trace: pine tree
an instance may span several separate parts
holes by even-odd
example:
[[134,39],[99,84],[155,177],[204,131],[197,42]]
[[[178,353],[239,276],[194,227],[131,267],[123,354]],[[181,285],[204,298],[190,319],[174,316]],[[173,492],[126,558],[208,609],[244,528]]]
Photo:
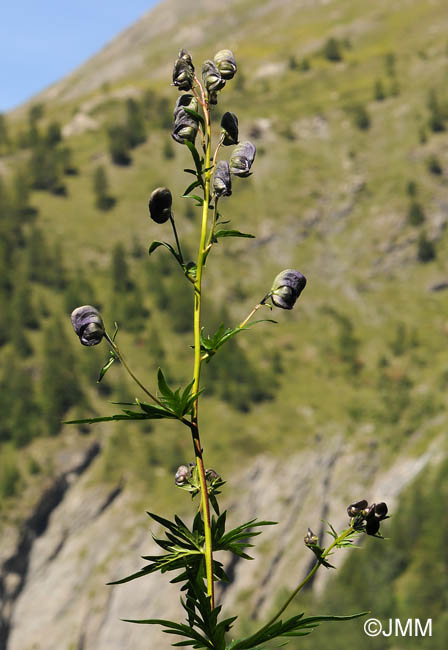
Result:
[[146,141],[145,127],[140,106],[133,98],[128,98],[126,105],[126,110],[127,114],[126,119],[126,129],[129,147],[134,148]]
[[52,148],[56,147],[56,145],[62,141],[62,133],[60,124],[56,121],[52,121],[49,125],[46,132],[45,141],[48,147]]
[[115,203],[115,199],[109,195],[109,184],[106,172],[104,166],[98,166],[94,172],[93,181],[93,189],[95,196],[95,205],[97,209],[106,211],[112,208]]
[[113,163],[117,165],[126,166],[132,163],[132,159],[129,153],[129,143],[126,128],[122,126],[117,125],[109,128],[107,133],[109,142],[109,152]]
[[324,55],[326,59],[333,62],[337,62],[342,60],[342,55],[340,46],[338,41],[333,36],[326,41],[324,48]]
[[112,253],[111,267],[111,271],[110,275],[112,283],[112,291],[115,293],[123,293],[132,288],[132,284],[129,273],[129,267],[126,258],[126,252],[123,244],[119,242],[115,246]]

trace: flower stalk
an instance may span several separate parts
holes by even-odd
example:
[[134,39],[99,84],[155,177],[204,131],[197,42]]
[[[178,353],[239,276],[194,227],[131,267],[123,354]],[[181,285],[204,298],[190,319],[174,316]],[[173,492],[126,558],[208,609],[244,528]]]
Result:
[[208,214],[210,195],[211,170],[209,169],[211,157],[211,132],[209,108],[205,99],[205,93],[197,77],[196,82],[200,89],[202,99],[201,103],[205,119],[205,157],[204,192],[200,241],[197,261],[196,280],[194,284],[194,370],[193,393],[198,395],[193,404],[193,411],[191,420],[193,444],[198,472],[200,481],[201,503],[204,521],[206,580],[207,578],[207,592],[210,599],[210,608],[214,609],[213,559],[210,517],[210,507],[203,460],[202,449],[200,441],[198,420],[199,414],[199,398],[201,363],[201,346],[200,342],[201,324],[201,298],[203,269],[206,256],[206,242],[208,222]]
[[343,541],[345,540],[355,532],[355,528],[352,526],[345,530],[338,536],[332,542],[323,552],[312,568],[303,580],[299,584],[296,588],[290,595],[282,606],[273,617],[263,628],[268,628],[280,617],[297,595],[313,577],[318,570],[324,563],[322,562],[332,551],[336,547],[340,546]]

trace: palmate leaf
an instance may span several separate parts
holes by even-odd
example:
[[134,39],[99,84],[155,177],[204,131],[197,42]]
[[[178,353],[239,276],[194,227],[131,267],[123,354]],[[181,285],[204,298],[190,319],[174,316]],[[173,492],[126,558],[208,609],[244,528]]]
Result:
[[161,409],[156,415],[147,413],[136,412],[128,410],[123,410],[123,413],[110,416],[104,416],[93,418],[87,418],[69,421],[65,421],[64,424],[90,424],[110,421],[133,420],[157,419],[167,417],[173,417],[169,415],[165,415],[167,412]]
[[[190,640],[188,644],[195,648],[212,648],[214,647],[212,643],[198,632],[191,627],[187,625],[173,622],[173,621],[161,619],[145,619],[141,620],[127,619],[122,619],[123,621],[137,624],[156,625],[160,625],[166,628],[162,631],[169,634],[171,634],[183,636]],[[187,642],[181,642],[172,645],[187,645]]]
[[258,521],[254,519],[239,526],[224,534],[225,522],[225,511],[218,518],[215,525],[214,517],[212,526],[213,546],[213,550],[227,550],[245,559],[254,559],[243,551],[245,548],[252,547],[250,543],[251,538],[259,535],[262,531],[252,530],[261,526],[276,525],[277,522],[269,521]]
[[151,404],[141,401],[136,398],[135,403],[131,403],[130,405],[135,405],[140,407],[141,411],[135,411],[127,409],[122,409],[122,413],[111,415],[113,416],[103,416],[91,418],[87,418],[63,422],[66,424],[91,424],[110,421],[133,420],[162,419],[178,419],[179,416],[175,413],[167,408],[155,404]]
[[159,367],[158,372],[158,387],[161,395],[160,400],[176,417],[180,418],[191,413],[193,405],[198,396],[202,391],[196,393],[192,393],[192,388],[194,383],[194,379],[184,388],[182,392],[180,387],[175,390],[176,391],[171,390],[166,381],[163,371]]
[[200,339],[201,349],[209,355],[206,361],[209,362],[211,357],[216,353],[218,349],[234,336],[240,332],[249,329],[256,324],[263,322],[277,323],[277,321],[270,319],[259,319],[243,326],[244,327],[226,328],[223,323],[214,334],[210,336],[204,336],[203,332],[201,331]]
[[320,622],[329,621],[344,621],[351,620],[366,615],[367,611],[352,615],[344,616],[316,616],[305,618],[303,613],[294,616],[284,622],[280,620],[262,628],[254,634],[244,639],[233,641],[227,648],[227,650],[247,650],[258,647],[262,643],[269,641],[275,638],[281,637],[304,636],[311,633],[314,628],[318,626]]

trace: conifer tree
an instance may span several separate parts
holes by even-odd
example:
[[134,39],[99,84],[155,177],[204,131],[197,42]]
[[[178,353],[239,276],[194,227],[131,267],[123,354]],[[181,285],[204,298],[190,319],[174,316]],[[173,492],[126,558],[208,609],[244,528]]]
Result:
[[141,109],[135,99],[129,98],[126,104],[126,129],[129,147],[134,148],[146,141],[145,127]]
[[104,166],[100,165],[95,170],[93,178],[93,189],[95,196],[95,205],[97,209],[106,211],[112,208],[115,203],[115,199],[109,193],[109,183]]
[[126,252],[123,244],[120,242],[115,245],[112,253],[111,268],[110,276],[112,281],[112,289],[114,293],[124,293],[132,287],[132,283],[130,279],[128,263],[126,259]]

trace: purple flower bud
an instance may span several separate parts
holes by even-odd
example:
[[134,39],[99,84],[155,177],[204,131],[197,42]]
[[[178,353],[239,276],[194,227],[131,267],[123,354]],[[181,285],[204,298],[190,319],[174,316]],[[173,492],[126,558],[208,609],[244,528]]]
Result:
[[374,508],[375,516],[375,517],[381,521],[382,520],[386,518],[388,512],[388,508],[386,504],[383,502],[380,503],[375,505],[375,510]]
[[277,307],[289,310],[293,308],[296,301],[305,287],[306,285],[306,279],[304,275],[298,271],[290,269],[287,269],[278,274],[275,278],[271,289],[272,293],[271,298],[273,304]]
[[231,50],[227,49],[223,49],[216,53],[214,57],[214,61],[218,68],[220,72],[223,79],[228,80],[232,79],[235,74],[237,70],[237,66],[235,57]]
[[215,92],[222,89],[225,85],[225,79],[221,75],[220,71],[213,61],[207,60],[203,63],[202,70],[202,76],[204,84],[208,92]]
[[175,484],[179,486],[186,484],[191,476],[191,473],[189,467],[185,465],[182,465],[178,467],[178,468],[175,475]]
[[173,85],[177,87],[181,91],[186,91],[191,90],[194,78],[194,68],[190,54],[183,48],[179,53],[179,57],[175,63],[173,73]]
[[318,538],[309,527],[307,533],[304,538],[304,542],[306,546],[312,546],[317,545],[318,541]]
[[362,500],[348,506],[347,511],[350,518],[356,517],[357,516],[368,506],[368,502],[366,500]]
[[225,161],[221,161],[216,164],[212,183],[214,192],[217,197],[226,196],[230,196],[232,193],[231,184],[231,180],[229,164]]
[[379,520],[373,517],[374,518],[368,518],[366,521],[366,526],[365,530],[368,535],[375,535],[379,530],[380,524]]
[[174,111],[174,127],[172,135],[173,139],[182,144],[187,140],[194,143],[198,128],[198,121],[196,120],[183,109],[187,108],[196,112],[198,111],[198,103],[195,97],[191,95],[181,95],[178,99]]
[[90,305],[84,305],[73,310],[71,317],[71,321],[75,332],[78,336],[82,344],[86,346],[91,346],[99,344],[105,334],[104,324],[101,315],[97,309]]
[[159,187],[152,192],[149,201],[148,205],[151,219],[159,224],[165,223],[171,217],[172,195],[168,188]]
[[216,479],[220,479],[220,475],[214,470],[211,468],[209,468],[205,470],[205,473],[206,479],[210,481],[211,482],[215,481]]
[[221,122],[221,126],[224,137],[222,142],[224,146],[234,145],[238,144],[238,119],[235,113],[230,112],[226,112],[222,117]]
[[230,159],[230,170],[232,174],[241,177],[246,177],[250,175],[250,170],[256,154],[256,147],[251,142],[247,141],[238,145],[233,152]]

